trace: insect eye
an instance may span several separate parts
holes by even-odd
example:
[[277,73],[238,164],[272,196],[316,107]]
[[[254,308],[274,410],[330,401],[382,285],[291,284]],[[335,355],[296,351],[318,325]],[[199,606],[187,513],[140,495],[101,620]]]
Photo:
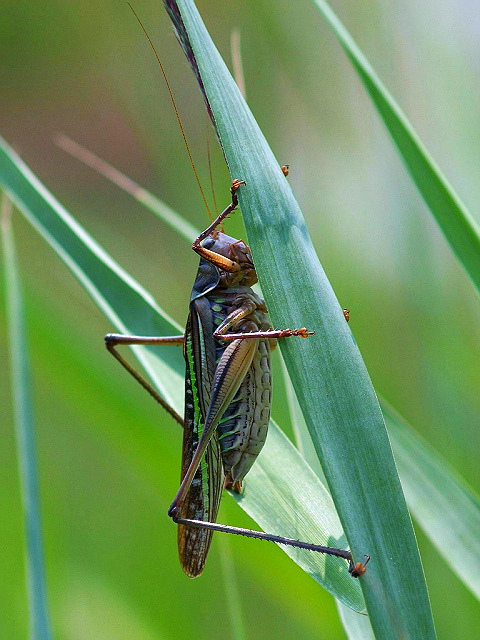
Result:
[[202,241],[201,246],[202,246],[207,249],[211,249],[212,247],[215,243],[215,239],[210,236],[208,236]]

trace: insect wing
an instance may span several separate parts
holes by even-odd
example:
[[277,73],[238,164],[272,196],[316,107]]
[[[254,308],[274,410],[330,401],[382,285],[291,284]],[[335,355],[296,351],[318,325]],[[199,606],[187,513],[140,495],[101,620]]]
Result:
[[[182,465],[182,480],[189,467],[203,430],[205,416],[210,402],[211,392],[216,364],[211,312],[208,300],[202,297],[191,303],[190,313],[187,323],[184,346],[186,363],[185,394],[185,424],[183,440]],[[223,473],[220,449],[216,432],[209,443],[186,496],[180,506],[179,517],[213,522],[216,520],[223,483]],[[178,525],[178,547],[181,564],[186,574],[194,578],[202,573],[214,531]]]

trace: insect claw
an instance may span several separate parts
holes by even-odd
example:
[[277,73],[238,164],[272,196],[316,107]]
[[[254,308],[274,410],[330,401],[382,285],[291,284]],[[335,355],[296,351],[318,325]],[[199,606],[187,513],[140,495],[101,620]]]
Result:
[[349,572],[353,577],[357,578],[362,575],[366,572],[366,567],[370,559],[369,555],[365,554],[365,562],[363,563],[359,562],[354,565],[352,560],[350,560]]
[[311,335],[313,335],[316,333],[308,331],[304,326],[303,328],[296,330],[295,329],[295,334],[301,337],[306,338]]
[[245,185],[246,184],[245,181],[236,179],[235,178],[232,182],[231,189],[232,196],[234,195],[236,191],[240,188],[241,185]]

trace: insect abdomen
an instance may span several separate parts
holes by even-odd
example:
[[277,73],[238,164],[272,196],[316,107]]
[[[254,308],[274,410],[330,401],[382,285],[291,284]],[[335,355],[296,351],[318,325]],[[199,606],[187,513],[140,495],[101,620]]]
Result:
[[225,473],[232,483],[240,483],[248,472],[255,461],[265,443],[270,415],[271,393],[271,379],[269,346],[267,340],[259,340],[257,350],[251,366],[240,387],[217,428]]

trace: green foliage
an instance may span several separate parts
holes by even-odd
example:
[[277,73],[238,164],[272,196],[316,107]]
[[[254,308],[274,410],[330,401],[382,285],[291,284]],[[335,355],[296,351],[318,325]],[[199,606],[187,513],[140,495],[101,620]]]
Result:
[[22,506],[24,514],[25,535],[26,581],[28,592],[29,628],[31,640],[48,640],[52,639],[48,609],[48,602],[45,579],[45,567],[42,536],[41,511],[38,492],[38,474],[32,403],[32,389],[25,323],[25,315],[13,233],[11,225],[11,202],[3,195],[1,224],[3,252],[5,263],[5,284],[9,335],[11,380],[13,405],[15,409],[15,423],[18,465],[22,497]]
[[[478,479],[478,300],[406,176],[360,84],[316,10],[293,3],[273,11],[270,2],[246,2],[202,3],[202,13],[227,59],[226,24],[242,26],[242,52],[251,106],[278,158],[291,164],[290,182],[306,213],[313,241],[342,304],[352,310],[351,326],[376,387],[447,460],[448,464],[393,413],[387,413],[387,424],[402,483],[414,517],[436,546],[417,532],[439,637],[476,638],[472,621],[477,605],[469,590],[477,590],[478,498],[459,476],[474,484]],[[83,270],[97,270],[108,287],[89,290],[113,323],[109,326],[74,280],[19,217],[14,216],[26,290],[27,320],[31,344],[48,587],[56,638],[242,637],[237,621],[241,616],[246,637],[340,638],[342,633],[332,598],[273,545],[216,537],[206,571],[200,580],[188,581],[179,569],[175,551],[175,530],[164,513],[178,484],[180,431],[114,366],[102,349],[102,334],[139,323],[149,332],[159,331],[157,311],[150,297],[125,274],[124,282],[108,275],[111,264],[95,242]],[[167,312],[182,325],[196,262],[184,240],[147,216],[138,217],[132,204],[56,150],[50,141],[60,128],[120,166],[125,174],[147,183],[197,228],[205,227],[206,215],[193,213],[200,202],[170,107],[148,47],[128,11],[103,1],[87,6],[82,23],[76,6],[54,2],[50,12],[6,12],[5,57],[12,71],[4,77],[2,130],[49,187],[120,263],[160,299]],[[388,3],[343,3],[343,20],[410,117],[434,157],[474,212],[480,193],[473,169],[480,161],[480,141],[471,104],[480,99],[468,16],[454,5],[431,8],[408,2],[400,9]],[[1,556],[0,571],[11,577],[0,595],[0,636],[26,638],[27,624],[23,559],[24,536],[11,420],[3,421],[2,529],[8,553]],[[206,148],[201,101],[181,59],[158,4],[138,8],[165,61],[196,157]],[[461,241],[463,216],[440,219],[444,231],[473,279],[471,243]],[[178,402],[182,392],[175,371],[182,357],[172,349],[162,391]],[[228,180],[220,154],[212,158],[219,205],[228,204]],[[361,637],[368,619],[349,610],[340,614],[352,637]],[[273,414],[288,433],[289,420],[277,374]],[[255,527],[227,498],[219,521]],[[153,351],[139,354],[150,375],[162,365]],[[433,178],[429,168],[417,163],[417,184]],[[342,455],[360,460],[365,452],[354,442]],[[241,237],[240,215],[228,221],[228,233]],[[224,581],[221,562],[236,569],[236,578]],[[204,160],[197,161],[203,184],[209,181]],[[78,258],[78,246],[72,241],[64,257]],[[141,299],[153,310],[136,317]],[[262,489],[263,469],[250,479]],[[122,306],[123,322],[113,308],[113,299]],[[8,398],[7,380],[2,377],[0,392]],[[437,549],[469,588],[461,585]],[[263,242],[256,241],[255,258],[261,255]],[[321,511],[313,514],[316,528],[322,519]],[[302,314],[300,325],[313,322]],[[290,327],[300,318],[287,317]]]

